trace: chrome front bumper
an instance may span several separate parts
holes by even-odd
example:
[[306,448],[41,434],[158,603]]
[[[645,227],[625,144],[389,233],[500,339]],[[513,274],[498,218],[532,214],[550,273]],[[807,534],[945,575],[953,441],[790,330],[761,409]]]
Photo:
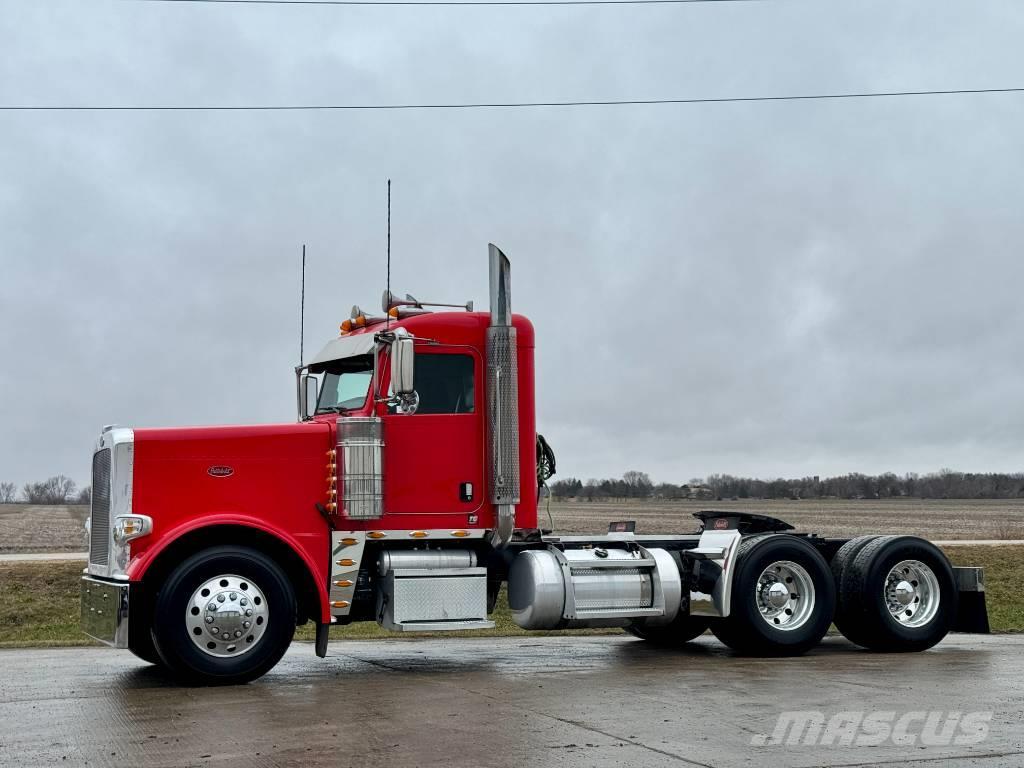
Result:
[[127,648],[129,635],[129,584],[111,582],[84,575],[81,580],[81,629],[90,637],[117,648]]

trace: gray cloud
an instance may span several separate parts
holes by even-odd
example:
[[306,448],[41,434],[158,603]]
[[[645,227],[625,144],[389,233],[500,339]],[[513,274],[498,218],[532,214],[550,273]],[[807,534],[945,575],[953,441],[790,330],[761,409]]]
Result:
[[[291,419],[297,339],[298,248],[309,243],[307,349],[331,336],[353,302],[374,306],[384,280],[384,179],[394,178],[394,288],[418,295],[486,303],[485,243],[498,242],[514,260],[514,304],[537,324],[540,427],[557,449],[562,474],[603,475],[637,466],[674,481],[721,470],[764,475],[939,468],[1018,470],[1024,465],[1024,417],[1014,405],[1024,382],[1020,190],[1024,97],[1008,95],[855,101],[458,113],[0,113],[0,400],[7,439],[0,444],[0,478],[22,482],[61,471],[87,482],[89,450],[100,425],[258,422]],[[1015,2],[818,4],[774,2],[672,7],[501,9],[254,8],[60,2],[11,5],[0,18],[0,101],[7,103],[318,103],[747,95],[862,90],[1019,86],[1024,84],[1024,10]]]

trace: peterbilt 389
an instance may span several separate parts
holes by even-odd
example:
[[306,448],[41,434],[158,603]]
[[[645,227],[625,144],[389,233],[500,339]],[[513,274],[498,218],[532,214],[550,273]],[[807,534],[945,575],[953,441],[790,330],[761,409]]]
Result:
[[735,512],[701,512],[688,533],[639,533],[631,523],[612,524],[607,535],[558,535],[538,525],[538,499],[554,459],[535,427],[534,328],[528,319],[510,311],[510,262],[493,244],[489,250],[491,312],[432,311],[426,303],[385,293],[381,315],[373,316],[357,308],[319,353],[296,369],[297,423],[157,429],[104,428],[93,453],[89,561],[81,583],[82,626],[86,634],[165,668],[184,682],[229,683],[256,679],[280,661],[299,623],[316,624],[315,654],[325,657],[330,627],[369,620],[395,632],[490,628],[499,591],[505,587],[513,620],[527,630],[618,626],[649,643],[677,647],[708,631],[739,654],[800,655],[817,645],[832,625],[859,647],[885,651],[923,651],[954,630],[987,631],[981,569],[952,567],[940,548],[917,536],[866,535],[846,540],[801,532],[773,517]]

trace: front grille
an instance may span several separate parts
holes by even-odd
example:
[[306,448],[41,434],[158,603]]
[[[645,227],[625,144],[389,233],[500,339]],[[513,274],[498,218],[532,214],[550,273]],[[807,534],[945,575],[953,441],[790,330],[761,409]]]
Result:
[[103,449],[96,452],[93,457],[92,482],[90,557],[90,563],[98,565],[108,565],[109,552],[111,477],[111,449]]

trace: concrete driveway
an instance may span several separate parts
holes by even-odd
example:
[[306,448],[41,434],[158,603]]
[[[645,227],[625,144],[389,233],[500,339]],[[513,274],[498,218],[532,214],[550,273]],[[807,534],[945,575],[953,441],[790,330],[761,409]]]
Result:
[[[350,766],[354,767],[466,766],[495,768],[533,766],[806,766],[829,765],[983,766],[1024,765],[1024,636],[953,636],[931,652],[902,655],[872,655],[833,637],[806,658],[768,660],[735,658],[707,637],[686,651],[660,651],[626,636],[592,636],[334,643],[328,659],[316,660],[311,644],[296,644],[273,673],[248,686],[203,689],[173,687],[159,672],[125,652],[98,648],[0,651],[0,766]],[[818,713],[821,727],[778,732],[795,744],[772,744],[781,712]],[[876,744],[880,722],[894,732]]]

